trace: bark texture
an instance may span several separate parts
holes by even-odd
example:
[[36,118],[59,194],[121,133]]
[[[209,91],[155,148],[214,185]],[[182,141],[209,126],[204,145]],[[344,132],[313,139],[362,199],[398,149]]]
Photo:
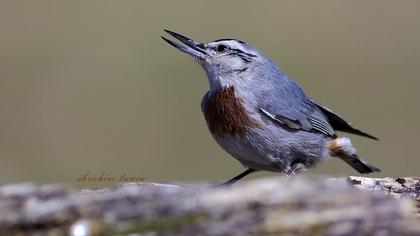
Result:
[[222,187],[210,184],[166,184],[152,183],[126,184],[104,189],[78,191],[59,185],[51,185],[37,186],[29,183],[0,186],[0,235],[166,235],[329,235],[333,236],[356,235],[420,235],[419,209],[420,205],[420,178],[413,177],[397,178],[373,178],[359,177],[337,178],[311,178],[297,176],[286,181],[275,178],[260,179],[240,182],[232,186]]

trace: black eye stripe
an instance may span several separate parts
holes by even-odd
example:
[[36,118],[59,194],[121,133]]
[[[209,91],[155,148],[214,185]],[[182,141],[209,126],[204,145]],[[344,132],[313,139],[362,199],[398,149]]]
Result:
[[250,63],[254,60],[251,58],[257,57],[257,55],[247,53],[239,49],[231,48],[223,44],[220,44],[214,48],[214,50],[221,53],[226,51],[229,50],[228,54],[226,55],[233,56],[238,56],[246,63]]
[[251,58],[255,57],[255,55],[244,53],[239,53],[235,51],[236,52],[231,52],[227,54],[230,56],[235,57],[239,57],[246,63],[250,63],[254,60]]
[[229,50],[234,51],[238,53],[238,54],[242,54],[246,55],[250,57],[257,57],[257,55],[252,54],[241,51],[243,50],[237,49],[231,49]]
[[246,53],[245,53],[247,56],[252,57],[257,57],[257,55]]
[[250,63],[253,61],[249,58],[243,57],[241,55],[241,59],[246,63]]
[[[250,57],[256,57],[258,56],[253,54],[247,53],[239,49],[229,48],[229,50],[235,52],[237,54],[242,54],[246,55]],[[234,54],[233,52],[232,54]]]

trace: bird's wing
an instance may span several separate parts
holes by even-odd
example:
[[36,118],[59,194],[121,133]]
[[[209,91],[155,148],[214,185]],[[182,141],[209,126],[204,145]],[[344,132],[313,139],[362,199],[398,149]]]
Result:
[[334,138],[337,136],[333,128],[330,124],[327,118],[323,113],[318,106],[313,103],[307,98],[303,92],[293,81],[285,80],[282,84],[289,83],[281,89],[272,90],[266,93],[264,99],[260,100],[259,108],[262,114],[280,125],[284,126],[286,128],[294,130],[304,130],[310,132],[318,132]]
[[289,79],[280,69],[274,75],[275,79],[266,76],[265,83],[257,84],[256,87],[263,91],[259,91],[257,98],[257,103],[263,115],[285,127],[294,130],[303,130],[311,132],[318,132],[334,138],[337,136],[335,130],[347,132],[377,140],[377,138],[353,127],[341,117],[328,108],[322,105],[316,101],[307,97],[299,86],[294,81]]
[[295,115],[287,114],[289,115],[277,114],[273,114],[261,107],[260,110],[264,115],[268,117],[275,122],[289,129],[296,130],[304,130],[310,132],[319,132],[332,137],[336,137],[336,134],[334,130],[327,121],[323,118],[313,114],[308,116],[302,113],[303,114],[297,115],[295,112]]
[[309,99],[309,101],[320,109],[321,111],[327,118],[332,127],[336,130],[350,133],[362,136],[376,140],[378,140],[379,139],[375,137],[362,131],[351,126],[351,124],[327,107],[324,106],[318,102],[312,99]]

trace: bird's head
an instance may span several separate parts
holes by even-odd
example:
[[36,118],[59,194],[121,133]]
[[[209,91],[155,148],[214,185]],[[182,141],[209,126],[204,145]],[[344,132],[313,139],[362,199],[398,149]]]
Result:
[[206,72],[208,77],[211,89],[216,89],[230,87],[238,83],[242,84],[253,81],[246,81],[254,76],[249,76],[251,73],[256,74],[263,69],[268,69],[266,65],[272,65],[271,60],[247,43],[234,39],[221,39],[206,43],[201,43],[182,35],[168,30],[164,31],[181,41],[184,45],[179,44],[162,36],[162,38],[171,45],[183,52],[188,54],[197,60]]

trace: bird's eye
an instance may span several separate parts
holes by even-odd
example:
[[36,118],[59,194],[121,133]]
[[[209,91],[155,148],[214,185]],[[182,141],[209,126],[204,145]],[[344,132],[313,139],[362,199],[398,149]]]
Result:
[[222,52],[226,51],[228,47],[225,45],[221,44],[219,45],[218,45],[216,49],[217,51],[218,52]]

